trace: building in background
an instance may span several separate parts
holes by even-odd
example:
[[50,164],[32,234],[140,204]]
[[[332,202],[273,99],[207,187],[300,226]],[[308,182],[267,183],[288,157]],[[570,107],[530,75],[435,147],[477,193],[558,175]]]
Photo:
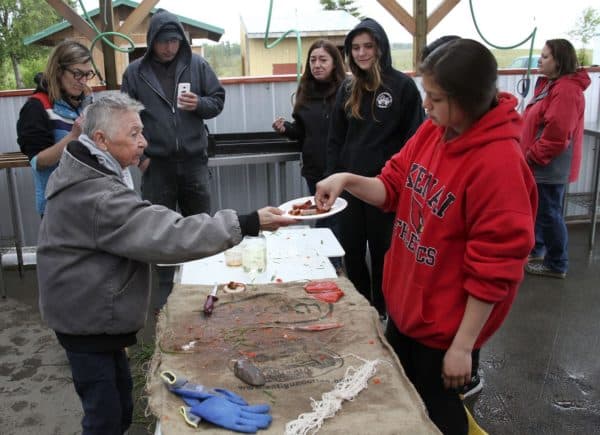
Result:
[[[242,60],[242,75],[249,76],[259,76],[289,74],[295,74],[297,66],[297,41],[295,32],[290,33],[286,38],[273,48],[267,50],[264,45],[267,22],[267,17],[249,16],[240,16],[240,40]],[[314,41],[322,38],[332,41],[343,52],[343,45],[345,36],[360,20],[343,10],[310,12],[304,13],[296,9],[296,13],[288,13],[284,15],[272,16],[269,28],[269,43],[273,42],[291,29],[295,29],[300,33],[302,49],[301,60],[305,61],[309,47]]]
[[[59,42],[65,39],[73,39],[89,47],[91,42],[71,25],[68,21],[64,20],[30,36],[23,40],[25,45],[34,44],[53,47]],[[116,52],[116,71],[119,82],[128,64],[144,54],[146,50],[146,36],[151,16],[158,10],[154,7],[148,16],[128,36],[134,41],[135,49],[131,52]],[[190,43],[195,39],[206,39],[218,42],[225,30],[214,26],[182,16],[177,15],[186,33]],[[131,0],[113,0],[114,28],[118,29],[128,16],[138,7],[139,3]],[[101,48],[102,44],[98,42],[94,46],[93,56],[96,66],[100,72],[104,71],[103,53]],[[99,30],[104,28],[104,21],[99,8],[88,11],[88,15]],[[114,44],[126,50],[131,45],[124,39],[119,37],[114,37]],[[202,47],[192,45],[192,50],[202,56]],[[91,85],[101,84],[96,77]]]

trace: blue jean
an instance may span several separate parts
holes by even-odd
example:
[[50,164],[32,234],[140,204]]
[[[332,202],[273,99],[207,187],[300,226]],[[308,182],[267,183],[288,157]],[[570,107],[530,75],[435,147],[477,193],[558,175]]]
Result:
[[89,353],[72,352],[67,350],[66,352],[70,365],[75,389],[81,400],[84,413],[82,421],[82,435],[120,435],[126,432],[132,422],[133,410],[133,400],[132,396],[133,384],[125,350],[111,352]]
[[563,202],[566,189],[566,185],[552,184],[537,184],[539,201],[535,225],[535,237],[536,241],[535,246],[531,254],[534,256],[544,256],[544,265],[554,271],[561,272],[567,272],[568,266],[568,252],[567,248],[568,240],[568,234],[566,225],[563,216]]

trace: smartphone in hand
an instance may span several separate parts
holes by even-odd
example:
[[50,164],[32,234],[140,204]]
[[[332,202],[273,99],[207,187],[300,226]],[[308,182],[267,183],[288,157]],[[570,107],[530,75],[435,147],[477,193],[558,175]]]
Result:
[[180,108],[181,108],[180,104],[179,103],[179,99],[182,94],[186,92],[190,92],[190,87],[191,87],[190,83],[183,82],[178,84],[177,95],[177,107]]

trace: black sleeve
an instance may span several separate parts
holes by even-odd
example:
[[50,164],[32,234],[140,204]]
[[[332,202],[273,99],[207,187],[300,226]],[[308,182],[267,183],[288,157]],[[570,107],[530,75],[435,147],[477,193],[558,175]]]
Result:
[[339,163],[341,150],[344,145],[346,138],[348,126],[348,122],[346,113],[344,107],[346,99],[346,88],[347,82],[344,82],[338,89],[335,102],[333,108],[329,128],[326,153],[326,168],[324,177],[340,171]]
[[405,126],[405,134],[399,139],[402,147],[414,134],[425,119],[425,113],[423,108],[423,104],[420,93],[414,81],[410,77],[405,83],[405,84],[401,99],[403,106],[403,111],[400,120],[400,125]]
[[17,141],[22,152],[27,155],[30,160],[41,151],[53,145],[54,145],[54,135],[49,117],[40,101],[34,98],[30,98],[21,109],[17,123]]
[[257,210],[251,213],[246,215],[238,215],[241,231],[243,236],[247,235],[254,236],[258,235],[260,228],[260,223],[258,214]]
[[202,92],[198,97],[198,103],[196,111],[202,119],[211,119],[220,114],[223,109],[225,98],[225,90],[222,86],[213,70],[208,63],[209,62],[204,61],[200,68],[201,75],[200,80],[200,84]]
[[305,132],[304,125],[302,121],[302,118],[295,113],[293,113],[292,116],[295,120],[292,122],[284,121],[285,131],[283,135],[289,138],[295,140],[302,142],[305,136]]

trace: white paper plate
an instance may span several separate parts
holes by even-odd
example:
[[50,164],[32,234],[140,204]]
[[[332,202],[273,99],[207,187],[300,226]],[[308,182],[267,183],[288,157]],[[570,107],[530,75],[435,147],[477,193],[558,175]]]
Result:
[[308,196],[300,198],[292,200],[280,205],[279,208],[284,211],[285,216],[293,218],[299,220],[313,220],[325,218],[331,216],[340,212],[347,207],[347,201],[340,197],[337,198],[332,206],[328,212],[324,213],[303,216],[289,215],[288,212],[293,209],[293,204],[301,204],[309,200],[311,200],[314,204],[314,196]]

